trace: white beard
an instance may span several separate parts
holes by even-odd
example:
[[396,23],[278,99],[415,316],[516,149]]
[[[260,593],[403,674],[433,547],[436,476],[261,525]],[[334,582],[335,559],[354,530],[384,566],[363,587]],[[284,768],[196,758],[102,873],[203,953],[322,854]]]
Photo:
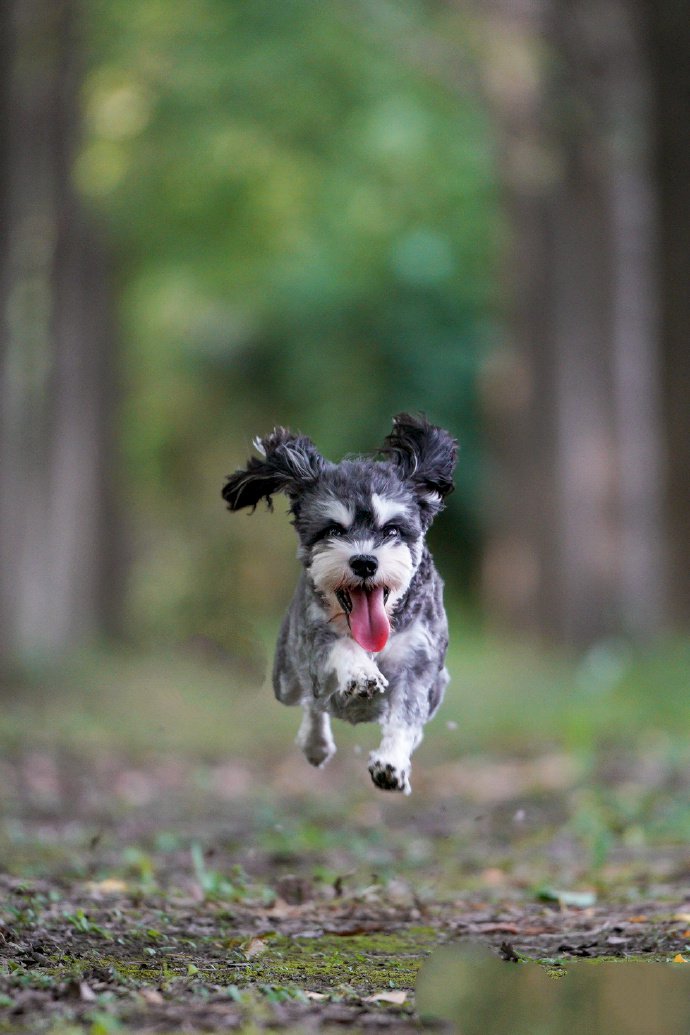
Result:
[[398,542],[385,543],[375,548],[370,539],[348,540],[334,540],[324,545],[319,544],[314,550],[308,571],[318,592],[325,596],[330,604],[340,610],[335,594],[338,589],[361,586],[361,580],[355,576],[349,564],[350,559],[359,554],[372,555],[378,562],[378,568],[375,575],[368,581],[373,586],[385,586],[389,591],[385,609],[390,613],[408,588],[415,569],[410,551],[406,544]]

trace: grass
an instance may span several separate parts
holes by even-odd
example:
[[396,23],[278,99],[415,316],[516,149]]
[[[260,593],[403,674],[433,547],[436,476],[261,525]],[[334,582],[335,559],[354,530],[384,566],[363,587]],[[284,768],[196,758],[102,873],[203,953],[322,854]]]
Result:
[[[684,845],[690,836],[690,803],[681,788],[690,765],[690,696],[687,692],[690,641],[677,639],[638,651],[619,643],[601,643],[579,659],[541,652],[530,645],[484,636],[456,620],[449,658],[452,681],[440,712],[428,727],[413,767],[414,796],[408,800],[371,791],[365,756],[378,740],[376,727],[334,724],[338,753],[327,769],[317,773],[308,767],[293,744],[300,713],[275,701],[267,681],[229,662],[179,649],[146,654],[123,650],[83,654],[58,668],[39,670],[6,693],[0,717],[0,745],[17,772],[7,774],[0,798],[12,802],[12,785],[25,781],[34,807],[50,808],[56,780],[56,752],[68,755],[72,766],[94,767],[113,794],[102,806],[108,810],[138,807],[162,794],[181,795],[202,814],[210,797],[230,802],[252,801],[252,830],[261,851],[278,859],[343,859],[356,868],[358,858],[370,860],[380,874],[416,869],[430,847],[424,838],[398,843],[392,828],[414,816],[419,795],[433,804],[431,812],[442,827],[461,800],[509,820],[513,801],[529,796],[550,830],[555,821],[576,846],[597,880],[621,844],[630,852],[655,844]],[[38,857],[34,845],[24,849],[22,820],[9,817],[4,828],[14,859],[35,870],[37,859],[69,856],[70,846],[46,837]],[[455,840],[436,842],[432,883],[455,886],[463,877]],[[205,864],[197,851],[194,864],[208,886],[234,886],[232,878]],[[132,866],[145,870],[151,859],[140,844],[131,846]],[[536,856],[532,860],[535,884],[550,879]],[[528,821],[511,832],[511,845],[519,836],[536,834]],[[256,651],[270,657],[271,630]],[[170,822],[159,837],[180,838]],[[296,802],[295,811],[284,807],[290,797]]]

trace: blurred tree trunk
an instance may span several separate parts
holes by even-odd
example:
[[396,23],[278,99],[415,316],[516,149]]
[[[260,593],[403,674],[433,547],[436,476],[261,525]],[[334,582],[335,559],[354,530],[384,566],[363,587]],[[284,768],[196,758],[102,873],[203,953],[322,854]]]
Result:
[[663,371],[663,409],[667,443],[668,473],[667,516],[669,533],[670,575],[669,579],[671,618],[678,627],[690,626],[690,522],[688,502],[690,491],[690,136],[688,128],[690,105],[690,19],[687,4],[679,0],[648,0],[645,5],[653,66],[653,116],[656,180],[658,187],[660,223],[659,244],[661,293],[660,297]]
[[71,179],[78,127],[79,46],[75,31],[77,11],[72,0],[7,0],[2,7],[2,61],[0,68],[3,126],[0,178],[3,234],[0,246],[0,296],[2,300],[2,328],[0,340],[0,647],[5,658],[18,659],[69,649],[103,632],[117,607],[115,532],[110,488],[112,476],[111,419],[113,407],[112,342],[107,278],[101,251],[73,188]]
[[663,442],[659,390],[655,197],[650,158],[650,75],[645,53],[643,25],[633,0],[551,0],[528,3],[506,3],[495,9],[497,47],[489,86],[502,126],[504,184],[513,238],[507,269],[512,339],[487,376],[487,405],[497,447],[499,495],[492,503],[493,522],[487,554],[485,586],[489,608],[513,626],[580,646],[609,635],[625,633],[642,638],[656,634],[666,617],[663,507]]

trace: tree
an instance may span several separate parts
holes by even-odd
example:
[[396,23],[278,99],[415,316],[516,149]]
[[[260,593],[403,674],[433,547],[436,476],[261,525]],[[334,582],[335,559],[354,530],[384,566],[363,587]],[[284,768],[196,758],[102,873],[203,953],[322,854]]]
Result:
[[687,628],[690,623],[690,522],[688,518],[688,487],[690,483],[690,348],[687,343],[690,324],[690,292],[688,288],[690,265],[690,147],[687,124],[690,107],[690,20],[686,5],[678,0],[667,0],[661,3],[649,2],[643,5],[646,34],[650,44],[652,79],[652,112],[654,168],[657,188],[658,232],[657,239],[660,273],[659,321],[662,344],[662,395],[667,463],[666,521],[668,530],[670,618],[675,625]]
[[659,260],[655,206],[658,184],[652,172],[650,106],[652,82],[640,13],[633,0],[604,0],[600,2],[553,0],[545,5],[504,5],[496,14],[496,30],[502,42],[493,94],[503,129],[504,182],[513,235],[510,263],[511,342],[487,380],[488,403],[499,459],[499,493],[492,506],[494,518],[487,555],[485,585],[489,607],[513,625],[580,646],[622,632],[642,639],[658,632],[668,617],[663,498],[664,429],[660,399],[660,332],[657,307]]
[[111,496],[112,461],[111,420],[113,409],[113,340],[106,271],[97,236],[73,188],[71,176],[78,131],[79,40],[76,31],[78,10],[73,0],[10,0],[2,6],[0,90],[4,128],[0,167],[0,198],[3,232],[0,248],[0,296],[2,303],[0,354],[0,647],[5,660],[67,649],[101,632],[115,609],[118,581],[115,576],[114,513]]

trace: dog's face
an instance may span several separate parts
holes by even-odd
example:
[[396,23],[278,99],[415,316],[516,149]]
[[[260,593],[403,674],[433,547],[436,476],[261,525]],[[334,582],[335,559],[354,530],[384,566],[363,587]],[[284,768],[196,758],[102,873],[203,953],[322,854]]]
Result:
[[295,525],[300,541],[299,556],[330,620],[347,622],[354,638],[368,651],[380,651],[388,639],[390,629],[389,616],[407,589],[421,558],[424,530],[416,497],[399,479],[389,464],[345,461],[325,472],[313,487],[308,488],[294,504]]
[[424,536],[436,513],[443,507],[443,498],[451,491],[457,448],[456,442],[446,431],[403,413],[395,418],[393,429],[382,449],[384,460],[346,460],[336,465],[324,460],[311,441],[280,428],[256,443],[263,459],[254,459],[230,478],[222,493],[232,511],[255,504],[263,497],[270,503],[271,494],[282,490],[290,497],[294,524],[300,541],[299,556],[318,598],[322,618],[341,624],[366,651],[377,652],[385,646],[390,633],[390,616],[407,590],[422,557]]

